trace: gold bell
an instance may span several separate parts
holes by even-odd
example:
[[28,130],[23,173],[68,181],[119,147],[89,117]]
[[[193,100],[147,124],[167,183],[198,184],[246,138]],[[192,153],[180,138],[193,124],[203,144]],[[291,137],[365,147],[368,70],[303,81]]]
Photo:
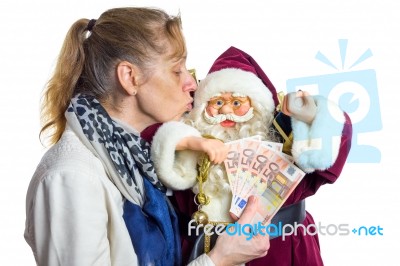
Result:
[[192,220],[193,218],[196,222],[198,224],[206,225],[208,222],[208,217],[206,213],[200,210],[196,211],[192,216]]

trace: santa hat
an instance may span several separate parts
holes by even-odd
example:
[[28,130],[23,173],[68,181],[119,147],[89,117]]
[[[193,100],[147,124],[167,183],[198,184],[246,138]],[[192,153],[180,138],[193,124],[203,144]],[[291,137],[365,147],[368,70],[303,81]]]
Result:
[[275,88],[267,76],[252,57],[239,49],[232,46],[219,56],[215,61],[205,79],[201,80],[198,90],[196,91],[194,101],[195,105],[203,105],[209,101],[209,99],[221,93],[228,92],[238,93],[242,95],[249,96],[253,101],[257,101],[265,108],[272,112],[278,103],[277,93]]

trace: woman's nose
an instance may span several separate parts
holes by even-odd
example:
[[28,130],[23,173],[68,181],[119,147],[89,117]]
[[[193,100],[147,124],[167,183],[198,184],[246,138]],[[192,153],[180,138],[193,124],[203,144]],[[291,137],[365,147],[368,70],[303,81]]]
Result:
[[184,85],[184,91],[195,92],[197,89],[197,83],[191,74],[187,71],[187,76]]

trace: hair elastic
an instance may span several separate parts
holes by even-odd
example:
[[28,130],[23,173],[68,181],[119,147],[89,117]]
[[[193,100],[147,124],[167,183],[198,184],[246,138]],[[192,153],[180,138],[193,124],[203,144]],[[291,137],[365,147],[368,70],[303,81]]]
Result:
[[88,23],[87,28],[86,26],[86,30],[91,31],[92,31],[93,28],[97,20],[95,19],[91,19]]

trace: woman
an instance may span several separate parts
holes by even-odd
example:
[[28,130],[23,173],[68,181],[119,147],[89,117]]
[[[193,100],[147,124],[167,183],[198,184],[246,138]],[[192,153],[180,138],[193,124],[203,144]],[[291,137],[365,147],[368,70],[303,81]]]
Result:
[[[58,59],[54,74],[48,83],[44,96],[42,114],[44,125],[41,133],[51,131],[51,146],[39,164],[30,184],[27,195],[27,215],[25,237],[32,250],[39,265],[180,265],[181,255],[177,217],[165,194],[166,189],[158,179],[149,156],[149,144],[140,137],[140,132],[152,124],[179,119],[183,113],[191,110],[192,94],[197,86],[185,67],[186,49],[179,17],[172,17],[160,10],[144,8],[117,8],[106,11],[96,20],[81,19],[74,23],[68,33]],[[193,261],[192,265],[231,265],[243,263],[266,255],[269,245],[268,237],[258,235],[247,241],[244,236],[230,236],[223,234],[219,238],[213,250]],[[226,155],[224,148],[218,141],[199,138],[190,138],[178,143],[177,149],[192,149],[206,152],[214,163],[220,163]],[[239,222],[249,223],[255,211],[256,198],[252,200]]]

